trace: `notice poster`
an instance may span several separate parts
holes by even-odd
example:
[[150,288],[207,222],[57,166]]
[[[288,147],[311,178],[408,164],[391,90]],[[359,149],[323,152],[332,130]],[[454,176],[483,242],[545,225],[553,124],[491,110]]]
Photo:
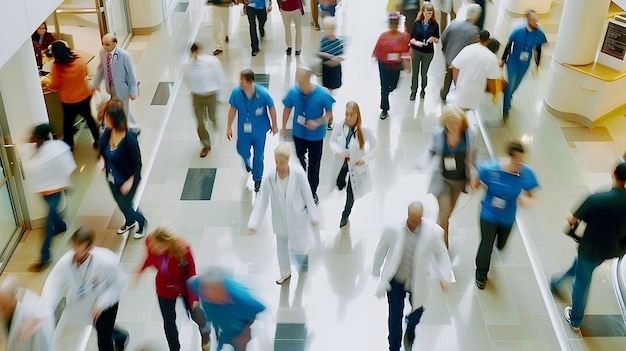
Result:
[[608,24],[606,34],[602,45],[601,52],[605,54],[616,58],[623,61],[626,53],[626,24],[616,23],[618,22],[609,21]]

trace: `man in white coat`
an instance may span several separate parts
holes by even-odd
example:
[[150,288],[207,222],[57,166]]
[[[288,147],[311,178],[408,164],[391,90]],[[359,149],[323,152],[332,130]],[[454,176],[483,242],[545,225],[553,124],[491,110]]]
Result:
[[[415,328],[419,322],[424,311],[424,304],[427,300],[429,291],[428,276],[431,260],[435,259],[435,268],[443,291],[447,291],[447,286],[452,280],[452,272],[451,265],[443,239],[443,229],[430,220],[422,219],[423,205],[417,201],[410,204],[408,208],[408,219],[400,225],[386,229],[382,235],[375,252],[373,268],[373,276],[380,277],[379,285],[377,289],[377,296],[381,297],[386,291],[389,305],[388,331],[389,351],[399,351],[402,337],[402,319],[405,295],[409,294],[412,311],[407,317],[408,321],[404,339],[404,351],[410,351],[415,337]],[[381,268],[384,260],[384,265],[381,276]]]
[[2,314],[3,332],[7,333],[4,342],[4,348],[1,350],[20,351],[50,351],[55,350],[53,337],[54,333],[54,322],[52,313],[48,318],[43,319],[37,326],[28,330],[26,327],[30,321],[38,317],[39,311],[40,297],[30,290],[20,287],[15,277],[9,276],[0,283],[0,313]]
[[262,221],[270,199],[272,207],[272,224],[277,240],[277,253],[280,272],[280,278],[275,282],[280,285],[291,278],[290,252],[302,259],[299,263],[301,271],[305,269],[308,264],[308,258],[307,253],[314,240],[312,226],[317,226],[319,215],[311,193],[307,177],[302,167],[289,165],[290,151],[288,144],[281,143],[276,147],[275,154],[276,170],[271,172],[262,182],[259,196],[256,201],[248,223],[248,227],[251,233],[255,233]]

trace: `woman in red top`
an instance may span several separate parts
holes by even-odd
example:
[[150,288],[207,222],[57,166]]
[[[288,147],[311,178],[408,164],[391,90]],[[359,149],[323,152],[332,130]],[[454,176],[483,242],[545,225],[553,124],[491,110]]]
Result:
[[389,94],[397,87],[399,76],[404,64],[408,65],[408,61],[410,57],[409,45],[410,37],[409,33],[398,31],[399,17],[399,12],[391,12],[389,15],[389,30],[381,34],[377,42],[372,56],[378,60],[381,86],[381,102],[380,107],[382,111],[379,118],[383,120],[388,117],[389,103]]
[[74,123],[76,116],[80,114],[85,120],[94,139],[93,146],[97,150],[99,137],[99,131],[91,112],[90,103],[93,91],[86,82],[87,73],[87,63],[83,58],[72,52],[65,42],[61,41],[57,41],[52,44],[52,52],[55,60],[52,66],[50,75],[51,79],[50,87],[58,91],[59,97],[62,103],[64,117],[63,128],[64,140],[70,147],[73,151],[74,143]]
[[137,273],[139,275],[147,268],[152,266],[157,269],[156,279],[156,291],[163,320],[165,333],[170,351],[179,351],[181,347],[178,338],[178,330],[176,324],[176,312],[175,307],[177,298],[182,297],[187,311],[199,326],[202,337],[202,350],[208,350],[210,346],[210,324],[206,323],[204,316],[196,316],[199,307],[198,297],[187,292],[187,280],[196,274],[194,259],[189,244],[172,229],[162,226],[149,234],[146,240],[147,256],[143,264]]
[[48,52],[48,48],[55,40],[52,34],[47,31],[47,25],[44,21],[38,28],[31,36],[34,48],[37,64],[40,69],[42,68],[43,64],[43,55]]

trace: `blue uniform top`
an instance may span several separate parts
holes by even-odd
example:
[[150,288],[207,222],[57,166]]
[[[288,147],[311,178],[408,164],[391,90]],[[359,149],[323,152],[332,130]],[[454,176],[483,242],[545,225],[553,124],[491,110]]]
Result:
[[258,9],[264,9],[268,7],[269,3],[269,1],[267,0],[249,0],[249,2],[246,6]]
[[485,197],[481,203],[481,212],[480,219],[503,226],[512,226],[515,220],[517,205],[517,199],[522,190],[531,191],[539,186],[534,173],[530,167],[523,165],[518,175],[507,172],[501,169],[500,163],[498,159],[493,159],[485,162],[478,168],[478,177],[480,181],[484,183],[487,189]]
[[326,133],[326,125],[320,125],[316,130],[310,130],[300,123],[298,123],[298,117],[302,116],[307,120],[315,120],[325,115],[326,111],[331,111],[335,100],[326,89],[316,86],[310,94],[306,95],[300,90],[297,85],[289,90],[282,102],[286,108],[294,108],[293,136],[307,140],[312,141],[322,140]]
[[248,324],[256,319],[256,315],[265,310],[265,306],[251,296],[247,288],[240,284],[229,278],[225,278],[224,283],[227,293],[231,299],[231,303],[220,304],[212,303],[205,300],[200,293],[200,287],[197,275],[188,280],[187,284],[190,292],[198,296],[203,310],[208,321],[212,323],[218,334],[219,340],[218,351],[223,344],[229,344],[233,338],[239,335]]
[[252,123],[252,133],[265,133],[271,129],[271,123],[268,112],[274,106],[274,102],[266,88],[254,82],[255,91],[254,95],[249,99],[241,87],[234,88],[229,99],[229,104],[238,111],[238,136],[244,135],[244,123]]
[[529,32],[527,27],[523,27],[514,30],[510,35],[509,40],[512,44],[511,52],[507,61],[507,65],[520,70],[525,70],[529,67],[533,51],[538,47],[546,43],[547,39],[544,33],[541,29],[535,29]]

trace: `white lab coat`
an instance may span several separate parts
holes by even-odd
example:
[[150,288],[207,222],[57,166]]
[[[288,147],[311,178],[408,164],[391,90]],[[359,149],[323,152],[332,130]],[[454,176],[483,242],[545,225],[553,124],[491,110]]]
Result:
[[[364,140],[364,148],[360,149],[357,134],[352,135],[347,151],[345,147],[347,134],[349,130],[344,121],[338,127],[333,130],[329,143],[334,156],[331,171],[331,189],[337,186],[336,182],[344,160],[336,156],[337,152],[342,151],[348,154],[350,158],[348,162],[348,171],[353,193],[356,200],[372,190],[372,180],[369,165],[374,155],[377,146],[377,142],[372,133],[368,129],[362,128]],[[366,163],[356,167],[353,163],[361,158]]]
[[[449,283],[452,279],[452,272],[451,263],[443,239],[443,229],[435,223],[422,217],[421,230],[418,236],[414,253],[411,282],[411,305],[413,310],[422,306],[427,302],[429,293],[428,276],[433,257],[435,271],[440,279]],[[397,272],[404,253],[405,237],[407,229],[406,219],[399,225],[384,230],[374,254],[373,276],[381,278],[375,294],[381,298],[391,287],[390,282]],[[384,263],[381,276],[381,267]]]
[[306,253],[314,243],[314,237],[311,225],[311,221],[317,222],[319,217],[317,207],[314,202],[305,172],[299,164],[289,164],[290,171],[286,194],[279,183],[277,174],[275,170],[263,178],[261,189],[248,222],[248,228],[257,229],[265,215],[268,203],[271,199],[273,229],[277,236],[288,239],[290,249],[299,253]]
[[40,297],[31,290],[20,288],[17,294],[17,305],[13,315],[12,324],[7,337],[6,344],[6,350],[15,351],[51,351],[55,350],[54,343],[54,325],[53,314],[49,314],[46,318],[44,318],[35,332],[28,338],[24,340],[19,340],[19,332],[23,325],[30,323],[33,320],[40,317],[39,307],[40,305]]
[[65,142],[58,140],[47,140],[38,148],[33,156],[25,162],[26,179],[33,192],[40,192],[65,188],[71,185],[71,181],[70,177],[76,166],[76,164],[69,146]]

